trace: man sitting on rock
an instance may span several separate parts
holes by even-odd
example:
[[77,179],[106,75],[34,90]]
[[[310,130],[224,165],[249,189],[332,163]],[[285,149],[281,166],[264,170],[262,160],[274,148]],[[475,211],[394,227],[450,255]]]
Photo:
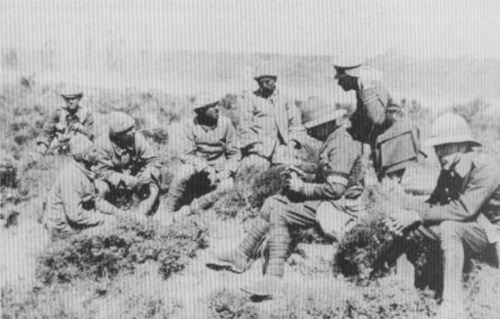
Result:
[[70,147],[73,158],[72,162],[67,164],[62,170],[60,174],[48,195],[45,208],[44,219],[44,223],[47,229],[55,236],[62,236],[74,234],[84,230],[99,228],[112,225],[115,219],[113,215],[118,215],[123,213],[122,211],[99,197],[94,183],[95,179],[95,175],[90,169],[98,162],[98,154],[97,150],[88,139],[82,136],[78,136],[70,141]]
[[482,145],[472,137],[466,121],[458,115],[448,113],[441,116],[434,122],[428,144],[434,148],[442,169],[435,189],[426,203],[411,210],[394,213],[387,225],[397,233],[403,235],[410,241],[417,239],[426,239],[440,243],[443,256],[443,285],[442,302],[437,318],[466,318],[463,290],[461,282],[465,257],[472,257],[498,265],[500,232],[500,166],[493,158],[483,153],[474,152],[472,148]]
[[[234,185],[233,178],[238,166],[240,154],[236,144],[236,136],[235,129],[229,118],[220,115],[218,106],[220,98],[210,93],[204,93],[197,97],[194,107],[196,115],[188,119],[183,125],[182,137],[184,149],[182,159],[183,165],[175,174],[171,184],[166,202],[167,212],[171,214],[175,212],[174,219],[179,219],[193,213],[197,213],[202,209],[206,209],[218,199],[221,193],[232,189]],[[202,179],[208,179],[210,186],[206,191],[208,193],[196,199],[177,212],[179,205],[183,201],[188,183],[194,179],[199,183]]]
[[41,154],[46,155],[49,151],[60,152],[68,148],[68,143],[73,136],[82,135],[91,140],[94,138],[93,129],[94,122],[92,114],[89,109],[80,105],[83,94],[80,90],[68,88],[61,93],[66,105],[57,109],[51,116],[43,128],[43,136],[37,143],[36,151]]
[[249,287],[241,288],[246,292],[258,297],[272,297],[279,287],[280,279],[283,275],[291,238],[291,230],[298,228],[311,228],[319,223],[325,235],[340,239],[353,225],[359,213],[363,210],[364,168],[361,155],[361,148],[347,132],[344,123],[346,110],[332,110],[330,104],[318,109],[310,121],[304,124],[310,135],[324,142],[321,148],[317,174],[310,176],[295,168],[290,168],[290,177],[287,181],[287,191],[285,195],[276,195],[267,199],[248,234],[236,249],[217,256],[215,261],[207,266],[226,267],[230,270],[240,273],[248,269],[257,248],[268,233],[269,258],[264,279]]
[[135,201],[135,205],[138,200],[137,213],[141,217],[152,213],[157,209],[159,197],[160,163],[158,156],[140,133],[135,131],[135,120],[127,114],[120,112],[114,112],[110,117],[109,133],[99,137],[95,143],[100,155],[99,163],[96,167],[96,172],[99,179],[97,186],[100,194],[103,198],[109,198],[111,202],[115,201],[120,193],[130,194]]

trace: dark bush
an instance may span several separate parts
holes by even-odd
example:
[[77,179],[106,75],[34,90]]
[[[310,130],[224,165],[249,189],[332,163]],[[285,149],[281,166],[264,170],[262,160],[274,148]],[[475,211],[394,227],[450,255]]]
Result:
[[255,319],[259,318],[257,310],[254,306],[249,305],[249,300],[248,299],[230,292],[230,291],[224,289],[216,292],[211,295],[209,301],[210,318],[217,319]]
[[159,262],[159,270],[165,279],[172,274],[181,270],[186,266],[188,259],[194,257],[196,250],[206,247],[206,229],[193,221],[178,223],[165,227],[150,222],[143,224],[133,220],[124,219],[111,231],[100,234],[81,234],[56,242],[38,259],[37,276],[45,284],[70,282],[75,279],[80,278],[98,279],[104,277],[115,277],[119,272],[133,271],[138,263],[142,263],[148,260]]

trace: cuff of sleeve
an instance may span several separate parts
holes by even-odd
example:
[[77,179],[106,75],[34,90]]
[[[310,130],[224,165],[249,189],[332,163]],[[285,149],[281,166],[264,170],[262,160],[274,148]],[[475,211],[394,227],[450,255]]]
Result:
[[304,183],[302,187],[300,188],[299,189],[299,193],[301,193],[307,197],[312,197],[314,193],[316,184],[311,183]]
[[373,88],[365,88],[359,92],[359,96],[361,100],[364,104],[370,104],[378,100],[378,96]]

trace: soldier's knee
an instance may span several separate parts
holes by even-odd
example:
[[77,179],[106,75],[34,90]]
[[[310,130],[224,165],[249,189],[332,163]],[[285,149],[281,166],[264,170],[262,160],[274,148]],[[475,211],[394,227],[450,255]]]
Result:
[[174,181],[183,182],[185,182],[192,178],[196,173],[196,169],[193,165],[185,164],[180,167],[180,168],[176,173],[174,177]]
[[466,225],[465,223],[456,221],[443,221],[439,226],[440,235],[441,239],[445,238],[454,237],[460,237],[463,233],[464,226]]
[[97,179],[98,180],[95,180],[94,184],[100,197],[103,198],[107,196],[111,191],[109,184],[101,180]]

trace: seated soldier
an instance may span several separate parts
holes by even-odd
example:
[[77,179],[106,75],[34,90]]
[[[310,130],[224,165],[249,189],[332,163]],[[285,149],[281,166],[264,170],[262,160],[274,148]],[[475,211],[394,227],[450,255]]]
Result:
[[216,201],[220,194],[233,188],[233,177],[238,166],[240,154],[236,144],[236,138],[235,129],[229,118],[219,115],[218,105],[221,98],[207,93],[198,97],[194,106],[195,116],[187,120],[183,125],[182,138],[184,148],[181,168],[177,171],[171,184],[166,202],[167,212],[171,213],[176,212],[185,195],[188,182],[194,178],[200,184],[200,178],[207,178],[210,184],[208,193],[196,199],[189,205],[185,206],[175,214],[175,219],[179,219],[192,213],[196,213],[201,209],[206,209]]
[[73,161],[64,167],[48,195],[45,208],[44,219],[44,223],[47,229],[55,236],[61,236],[73,234],[86,229],[112,225],[114,220],[114,216],[123,212],[109,203],[97,197],[97,193],[94,182],[95,180],[95,174],[91,172],[91,167],[97,163],[98,157],[98,153],[96,149],[89,140],[81,136],[76,136],[70,143],[71,153],[73,157]]
[[500,234],[500,167],[491,156],[471,150],[481,144],[472,138],[470,130],[465,120],[457,115],[447,113],[440,117],[433,123],[431,137],[427,144],[434,147],[442,169],[435,189],[426,203],[407,211],[395,213],[388,222],[388,226],[397,233],[403,235],[410,241],[417,239],[426,239],[440,243],[443,256],[443,284],[442,303],[438,313],[438,318],[466,318],[461,280],[465,257],[472,257],[498,265],[498,253]]
[[160,166],[159,159],[152,148],[141,134],[135,131],[135,120],[127,114],[120,112],[114,112],[110,117],[109,133],[101,136],[96,140],[95,144],[100,156],[99,163],[95,169],[99,180],[97,184],[100,195],[104,198],[109,198],[111,202],[116,201],[119,193],[126,193],[128,198],[131,196],[140,202],[137,208],[137,213],[142,216],[153,213],[157,209],[159,196]]
[[86,136],[89,140],[93,140],[93,126],[94,122],[92,113],[87,108],[80,105],[83,94],[80,90],[71,89],[67,89],[61,93],[66,105],[57,109],[50,117],[48,121],[43,128],[43,136],[37,143],[36,151],[44,155],[52,151],[56,153],[63,151],[68,148],[68,143],[73,136],[80,135]]
[[[308,176],[295,168],[291,169],[290,178],[287,182],[287,195],[276,195],[267,199],[263,206],[260,214],[247,235],[237,248],[229,252],[217,256],[217,260],[207,266],[226,267],[235,272],[244,272],[250,265],[256,249],[268,232],[269,239],[269,259],[264,280],[257,282],[254,286],[241,289],[255,296],[270,297],[278,287],[279,279],[283,276],[285,263],[291,239],[290,231],[294,228],[311,228],[318,224],[326,235],[339,239],[352,227],[357,215],[363,210],[363,183],[364,169],[359,145],[351,137],[347,132],[344,123],[345,110],[331,111],[332,107],[327,105],[319,110],[310,122],[304,123],[310,135],[324,142],[320,150],[318,173],[313,176]],[[302,178],[312,182],[303,182]]]

